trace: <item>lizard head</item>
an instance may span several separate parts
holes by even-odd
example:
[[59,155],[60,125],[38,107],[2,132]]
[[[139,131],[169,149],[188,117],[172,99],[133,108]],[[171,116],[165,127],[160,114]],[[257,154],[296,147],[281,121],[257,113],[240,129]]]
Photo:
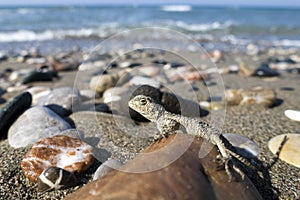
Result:
[[139,113],[143,116],[151,121],[155,121],[154,122],[163,114],[164,110],[163,106],[162,106],[159,104],[155,103],[153,99],[147,96],[142,95],[138,95],[131,99],[128,103],[129,107]]

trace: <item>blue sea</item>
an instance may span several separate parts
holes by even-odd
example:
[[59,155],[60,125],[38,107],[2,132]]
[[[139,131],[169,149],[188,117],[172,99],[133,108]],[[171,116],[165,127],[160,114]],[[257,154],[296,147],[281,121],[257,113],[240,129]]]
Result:
[[58,48],[66,49],[76,45],[82,48],[89,48],[106,38],[127,30],[145,27],[158,27],[167,28],[178,31],[196,40],[203,45],[216,44],[211,48],[224,48],[230,49],[230,46],[238,46],[242,47],[252,43],[262,46],[300,47],[300,9],[294,8],[262,8],[240,7],[208,7],[185,5],[167,5],[145,6],[137,5],[115,6],[101,6],[43,6],[17,7],[0,7],[0,50],[29,48],[32,47],[37,47],[49,49]]

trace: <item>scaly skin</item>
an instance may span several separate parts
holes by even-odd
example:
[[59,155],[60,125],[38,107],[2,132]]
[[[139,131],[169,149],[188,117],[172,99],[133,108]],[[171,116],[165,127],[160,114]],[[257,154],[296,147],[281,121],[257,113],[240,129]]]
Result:
[[[225,169],[229,177],[229,181],[233,180],[232,179],[232,175],[230,171],[230,163],[232,156],[248,166],[252,165],[249,161],[237,154],[235,149],[225,137],[215,128],[204,122],[191,118],[171,113],[165,110],[163,106],[156,103],[149,97],[142,95],[138,95],[129,101],[129,107],[138,112],[146,118],[155,123],[156,123],[157,127],[161,134],[158,138],[167,136],[171,132],[177,130],[179,124],[183,126],[188,134],[194,135],[205,139],[218,147],[222,157],[220,161],[225,165]],[[233,164],[232,167],[244,180],[244,173],[238,168]]]

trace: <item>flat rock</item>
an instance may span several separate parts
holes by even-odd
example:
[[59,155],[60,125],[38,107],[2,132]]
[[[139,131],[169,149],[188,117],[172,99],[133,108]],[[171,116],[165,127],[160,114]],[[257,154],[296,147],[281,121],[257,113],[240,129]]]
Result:
[[271,152],[274,154],[276,153],[284,137],[287,136],[287,140],[282,149],[279,156],[280,159],[296,167],[300,168],[300,148],[299,150],[300,142],[300,134],[295,134],[285,134],[279,135],[274,137],[269,141],[268,146]]
[[123,171],[147,167],[156,164],[160,164],[168,160],[171,154],[184,147],[183,143],[187,141],[186,135],[181,135],[180,140],[175,139],[175,136],[173,135],[154,144],[149,147],[141,154],[121,168],[122,171],[114,171],[99,179],[97,181],[91,182],[79,189],[65,198],[65,200],[73,200],[82,199],[86,200],[107,199],[195,199],[199,200],[204,199],[262,199],[262,198],[252,183],[247,177],[242,181],[238,181],[228,182],[228,177],[225,170],[216,170],[216,163],[213,161],[218,153],[215,147],[205,158],[199,159],[198,153],[202,143],[200,138],[193,142],[180,158],[166,166],[160,168],[160,169],[143,173],[127,173]]
[[29,109],[20,116],[17,120],[10,128],[8,132],[8,141],[11,146],[15,148],[24,147],[30,144],[32,144],[42,139],[58,134],[62,131],[71,128],[69,124],[51,110],[45,107],[36,106]]
[[61,106],[66,109],[69,110],[81,103],[81,96],[79,90],[75,88],[69,87],[60,87],[62,88],[57,88],[53,90],[47,95],[40,99],[36,104],[41,106],[55,104]]
[[31,106],[32,101],[32,97],[30,93],[26,92],[23,93],[17,96],[10,101],[6,104],[3,107],[0,111],[0,138],[6,138],[7,136],[7,132],[9,128],[18,117],[26,110]]
[[34,144],[27,154],[24,157],[21,163],[21,168],[24,174],[30,181],[37,182],[38,178],[42,172],[51,166],[58,167],[70,172],[77,172],[79,173],[89,168],[93,161],[92,150],[93,148],[89,145],[83,142],[79,139],[74,138],[63,135],[57,135],[52,137],[46,138]]

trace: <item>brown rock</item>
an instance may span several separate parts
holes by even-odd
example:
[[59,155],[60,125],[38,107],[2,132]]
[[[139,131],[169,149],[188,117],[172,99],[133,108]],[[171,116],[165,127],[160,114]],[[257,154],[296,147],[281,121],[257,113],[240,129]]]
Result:
[[58,167],[70,172],[81,172],[87,169],[91,165],[93,160],[92,151],[92,147],[78,139],[63,135],[56,135],[56,136],[49,138],[44,139],[36,143],[31,149],[25,156],[21,163],[21,168],[25,176],[31,181],[36,182],[43,170],[48,168],[52,166]]
[[[180,158],[173,162],[169,165],[158,170],[145,173],[127,173],[119,171],[115,171],[96,181],[90,183],[65,198],[65,200],[74,200],[81,199],[85,200],[108,199],[195,199],[199,200],[204,199],[263,199],[247,177],[244,181],[228,182],[228,177],[225,170],[216,171],[216,164],[212,161],[218,153],[215,147],[207,156],[202,159],[198,159],[198,153],[203,140],[196,139],[189,147]],[[178,151],[186,146],[191,138],[189,136],[178,134],[179,139],[175,139],[174,135],[160,141],[149,147],[141,154],[122,168],[122,171],[133,171],[148,166],[150,167],[156,164],[166,164],[165,162],[173,153]],[[157,150],[159,154],[148,154]],[[161,149],[168,149],[165,151],[159,151]]]

